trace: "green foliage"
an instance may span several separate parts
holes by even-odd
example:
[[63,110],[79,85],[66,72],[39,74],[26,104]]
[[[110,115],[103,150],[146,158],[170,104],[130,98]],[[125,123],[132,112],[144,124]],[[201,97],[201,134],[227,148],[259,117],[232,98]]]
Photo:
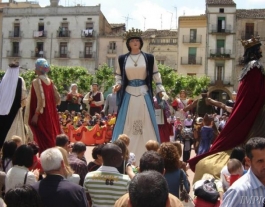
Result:
[[97,71],[96,69],[95,75],[93,79],[93,81],[98,83],[99,85],[99,86],[103,87],[103,93],[108,90],[108,89],[114,85],[115,81],[115,79],[114,75],[113,68],[108,67],[107,64],[103,64],[105,65],[101,65]]
[[27,89],[29,89],[34,78],[36,77],[35,72],[36,71],[29,70],[24,73],[21,73],[20,76],[24,79],[26,86]]
[[2,80],[3,75],[4,77],[5,72],[2,70],[0,70],[0,80]]
[[179,76],[173,69],[168,66],[162,65],[158,65],[158,69],[161,75],[163,86],[164,86],[167,93],[171,98],[173,98],[183,89],[187,91],[189,97],[193,97],[199,95],[201,91],[203,88],[207,88],[210,82],[210,81],[209,77],[205,76],[198,78],[194,76]]

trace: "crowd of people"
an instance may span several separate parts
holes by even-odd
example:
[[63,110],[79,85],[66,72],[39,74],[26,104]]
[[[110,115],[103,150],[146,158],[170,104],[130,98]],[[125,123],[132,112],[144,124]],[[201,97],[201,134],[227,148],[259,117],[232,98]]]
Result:
[[[265,85],[265,70],[259,60],[262,56],[259,37],[255,37],[241,42],[245,49],[244,59],[245,66],[242,70],[237,96],[226,104],[210,98],[207,90],[203,90],[199,99],[193,100],[188,98],[185,90],[180,91],[180,95],[172,104],[175,111],[171,113],[167,101],[168,97],[162,83],[154,56],[141,51],[143,44],[140,30],[131,29],[125,35],[128,53],[119,57],[119,65],[115,74],[116,82],[105,106],[103,94],[99,90],[97,82],[92,84],[92,90],[84,96],[78,93],[78,85],[72,84],[66,98],[67,102],[67,110],[59,113],[56,107],[60,102],[60,97],[56,87],[47,75],[50,69],[48,61],[42,58],[37,60],[35,66],[36,77],[32,82],[28,97],[26,97],[24,80],[19,75],[19,63],[11,63],[0,84],[0,146],[2,150],[0,180],[1,196],[8,207],[30,206],[35,207],[44,206],[53,207],[64,206],[131,207],[178,207],[188,203],[194,206],[221,206],[225,207],[248,206],[265,206],[264,197],[265,173],[264,169],[265,151],[264,115]],[[95,146],[92,152],[93,160],[86,160],[85,155],[87,147],[83,142],[75,140],[72,144],[66,132],[68,125],[89,127],[113,123],[113,131],[111,143],[106,143]],[[193,190],[195,197],[190,197],[191,186],[187,177],[187,169],[194,170]],[[33,140],[29,141],[25,135],[27,131],[32,133]],[[82,110],[81,101],[89,106],[88,111]],[[197,156],[190,158],[192,145]],[[223,111],[222,116],[215,114],[216,109]],[[22,109],[27,106],[23,118]],[[152,82],[156,82],[154,92]],[[118,107],[113,107],[115,102]]]

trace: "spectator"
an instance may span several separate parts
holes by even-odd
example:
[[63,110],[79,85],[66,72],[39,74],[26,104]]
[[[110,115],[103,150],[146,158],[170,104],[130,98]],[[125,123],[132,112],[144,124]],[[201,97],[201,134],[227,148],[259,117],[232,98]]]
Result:
[[246,144],[245,148],[246,150],[247,160],[250,164],[250,168],[245,175],[240,178],[228,189],[224,195],[223,204],[220,206],[225,207],[229,207],[231,206],[236,207],[249,206],[249,201],[254,206],[264,206],[264,195],[265,175],[264,171],[265,149],[265,138],[261,137],[254,137],[249,140]]
[[32,148],[34,156],[33,157],[33,163],[31,167],[29,168],[30,172],[32,170],[39,169],[42,174],[42,168],[40,163],[40,159],[38,155],[39,150],[39,146],[33,141],[34,142],[29,142],[28,145],[29,146]]
[[70,142],[68,136],[65,134],[60,134],[56,136],[56,146],[62,147],[63,148],[69,153],[71,151]]
[[147,151],[152,151],[150,150],[157,151],[159,147],[159,143],[155,140],[150,140],[148,141],[147,141],[145,146]]
[[230,159],[227,164],[228,171],[230,174],[230,179],[229,177],[230,185],[230,186],[240,177],[243,175],[243,171],[242,164],[239,160],[235,159]]
[[7,173],[9,169],[13,166],[12,161],[14,155],[17,148],[17,146],[15,142],[11,140],[7,141],[5,141],[3,145],[2,152],[2,160],[1,158],[2,170],[6,173]]
[[[140,170],[139,168],[140,173],[152,170],[158,172],[163,175],[165,172],[164,160],[162,156],[160,156],[157,152],[153,151],[146,151],[142,156],[140,160]],[[128,204],[129,197],[129,193],[127,193],[124,195],[116,201],[115,206],[116,207],[129,207],[129,202]],[[181,207],[183,206],[179,199],[176,198],[176,197],[169,193],[168,196],[169,201],[168,203],[168,207]]]
[[32,172],[28,168],[32,166],[33,162],[33,151],[31,147],[26,145],[20,145],[15,152],[13,160],[13,167],[8,171],[6,175],[5,186],[5,192],[16,187],[18,185],[27,184],[31,185],[37,182],[37,180],[39,177],[39,170],[37,169]]
[[40,158],[43,169],[47,175],[44,179],[34,184],[33,187],[38,193],[40,196],[44,206],[53,207],[88,207],[87,199],[84,190],[81,186],[72,183],[64,178],[65,174],[66,174],[64,161],[63,156],[59,149],[55,148],[51,148],[46,150],[41,154]]
[[98,145],[93,148],[92,153],[92,158],[95,160],[91,162],[89,162],[88,167],[88,172],[94,171],[98,169],[102,164],[103,163],[102,156],[102,149],[104,146],[104,144],[100,144],[102,145]]
[[102,207],[112,207],[117,199],[127,192],[128,186],[130,180],[128,176],[118,173],[117,167],[121,166],[122,162],[123,162],[122,151],[117,145],[111,143],[107,143],[102,149],[103,166],[102,166],[96,171],[90,172],[86,175],[84,183],[84,187],[87,193],[88,192],[92,199],[93,206]]
[[83,186],[84,180],[85,177],[88,171],[86,162],[84,162],[82,158],[84,157],[84,154],[86,150],[86,146],[81,142],[75,142],[72,149],[72,153],[70,153],[68,157],[69,159],[69,163],[71,167],[74,171],[76,173],[80,176],[80,185]]
[[43,207],[40,197],[36,191],[32,186],[28,185],[22,185],[24,186],[13,188],[15,189],[11,189],[5,194],[5,198],[4,199],[7,206],[8,207],[28,207],[26,206],[35,207]]
[[12,140],[16,143],[17,147],[21,146],[22,144],[22,138],[20,136],[14,135],[13,135],[11,139]]
[[179,194],[180,178],[182,177],[184,184],[183,182],[186,191],[188,192],[190,191],[190,187],[189,182],[185,173],[181,168],[179,158],[180,158],[176,148],[173,144],[168,142],[169,143],[162,143],[158,149],[158,153],[164,158],[165,166],[166,174],[165,172],[165,177],[168,183],[169,187],[169,192],[179,198]]

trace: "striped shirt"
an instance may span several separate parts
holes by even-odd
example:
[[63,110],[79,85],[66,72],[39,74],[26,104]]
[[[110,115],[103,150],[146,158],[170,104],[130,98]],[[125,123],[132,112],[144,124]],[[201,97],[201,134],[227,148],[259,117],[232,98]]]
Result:
[[96,171],[90,172],[86,175],[85,179],[84,184],[85,191],[89,193],[92,200],[92,207],[113,207],[115,203],[116,199],[117,200],[128,191],[128,187],[130,180],[130,178],[126,175],[120,174],[116,168],[107,166],[102,166]]
[[251,207],[249,206],[261,207],[265,204],[262,203],[265,202],[265,187],[260,181],[254,174],[250,168],[247,173],[240,178],[235,182],[233,184],[226,192],[224,195],[223,200],[221,207]]

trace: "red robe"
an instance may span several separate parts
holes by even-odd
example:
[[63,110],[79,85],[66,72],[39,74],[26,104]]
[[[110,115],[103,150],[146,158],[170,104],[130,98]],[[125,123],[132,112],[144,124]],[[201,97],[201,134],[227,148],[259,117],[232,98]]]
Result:
[[245,142],[250,131],[258,114],[262,108],[265,102],[265,76],[261,73],[261,69],[254,67],[247,73],[241,81],[239,87],[235,104],[231,114],[224,128],[214,142],[208,153],[203,154],[191,159],[188,161],[191,168],[194,172],[197,162],[210,155],[223,151],[229,150]]
[[32,85],[31,92],[30,108],[29,119],[29,124],[34,136],[34,141],[38,143],[39,147],[39,153],[41,153],[48,148],[55,147],[55,140],[57,135],[61,133],[60,125],[59,122],[59,118],[56,107],[56,100],[55,102],[53,83],[49,84],[51,85],[47,85],[42,81],[41,80],[45,98],[45,106],[43,109],[43,113],[39,115],[38,119],[37,126],[32,126],[30,123],[33,116],[37,107],[37,97],[33,86]]

